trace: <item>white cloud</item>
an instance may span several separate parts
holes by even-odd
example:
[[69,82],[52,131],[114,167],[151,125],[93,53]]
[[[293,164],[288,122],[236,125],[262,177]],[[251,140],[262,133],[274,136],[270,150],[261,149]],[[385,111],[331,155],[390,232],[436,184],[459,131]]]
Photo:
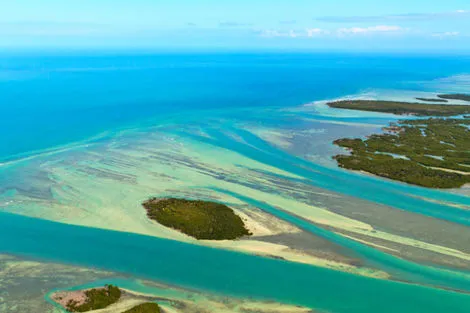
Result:
[[469,18],[470,14],[470,10],[464,10],[460,9],[460,10],[432,13],[413,13],[393,15],[362,16],[333,16],[319,17],[314,19],[322,22],[335,23],[366,23],[385,22],[420,21],[448,20],[453,19],[465,19]]
[[419,31],[419,30],[409,28],[405,28],[395,25],[375,25],[377,26],[341,28],[333,29],[314,28],[316,27],[301,29],[279,29],[257,30],[253,30],[263,37],[268,37],[272,38],[276,37],[293,38],[302,38],[306,39],[311,38],[324,38],[328,37],[333,38],[344,38],[348,37],[390,35],[390,36],[397,35],[402,35],[419,36],[441,38],[450,38],[464,35],[458,31],[435,32],[435,33]]
[[277,30],[264,30],[260,32],[260,35],[263,37],[286,37],[285,33],[281,32]]
[[266,37],[288,37],[292,38],[303,37],[304,34],[300,32],[293,30],[284,31],[280,30],[265,30],[261,32],[261,36]]
[[404,30],[400,27],[398,26],[380,25],[376,25],[378,26],[365,27],[361,27],[341,28],[337,30],[338,35],[353,34],[360,34],[377,33],[394,32],[398,32]]
[[375,26],[367,27],[360,27],[342,28],[334,30],[327,30],[319,28],[309,28],[298,30],[290,29],[292,30],[277,30],[273,29],[260,31],[261,36],[266,37],[278,37],[301,38],[310,38],[330,35],[331,36],[336,36],[343,37],[347,35],[376,34],[374,33],[395,33],[400,32],[405,30],[398,26],[380,25]]
[[288,36],[292,38],[301,37],[303,36],[303,34],[293,30],[291,30],[288,32]]
[[298,38],[302,38],[319,36],[324,35],[329,33],[328,31],[318,28],[306,28],[308,29],[298,30],[292,30],[294,29],[288,30],[265,30],[260,32],[261,36],[266,37],[281,37]]
[[441,38],[450,37],[455,37],[460,35],[460,32],[454,31],[450,32],[436,33],[432,34],[432,37],[437,37]]
[[328,32],[322,29],[318,28],[310,28],[305,30],[306,32],[307,37],[312,37],[320,35],[327,34]]

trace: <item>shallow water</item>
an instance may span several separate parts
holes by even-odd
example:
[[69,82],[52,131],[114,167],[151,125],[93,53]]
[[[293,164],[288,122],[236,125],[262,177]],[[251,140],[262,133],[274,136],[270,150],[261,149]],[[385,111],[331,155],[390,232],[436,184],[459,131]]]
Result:
[[2,235],[1,250],[25,256],[32,256],[55,261],[102,268],[171,283],[182,286],[210,292],[262,299],[274,299],[278,301],[337,312],[422,312],[423,308],[428,312],[467,312],[470,307],[470,299],[467,295],[439,290],[362,277],[295,263],[273,260],[215,249],[200,247],[172,241],[124,233],[85,228],[49,222],[2,213],[0,221]]
[[[231,296],[260,298],[301,305],[329,312],[467,312],[470,308],[470,296],[445,290],[470,291],[469,267],[444,268],[432,263],[421,264],[341,235],[334,228],[468,261],[470,256],[466,243],[470,235],[470,198],[466,194],[415,187],[338,169],[331,160],[331,136],[344,132],[345,136],[363,136],[372,133],[396,118],[391,115],[334,110],[322,105],[298,106],[311,101],[364,93],[378,97],[397,95],[402,88],[406,95],[453,91],[443,78],[470,72],[470,61],[463,57],[441,58],[341,55],[310,55],[203,54],[193,55],[99,56],[29,56],[0,58],[1,84],[0,161],[0,206],[4,211],[38,218],[0,213],[0,252],[115,271],[176,285]],[[141,200],[154,195],[171,195],[212,198],[234,205],[251,205],[344,248],[347,254],[360,258],[364,265],[387,272],[394,279],[424,286],[373,279],[318,267],[266,258],[165,239],[188,240],[174,232],[147,222],[140,206]],[[369,225],[360,217],[348,218],[331,209],[340,202],[358,211],[364,202],[380,211],[395,210],[424,226],[429,219],[447,231],[440,236],[439,229],[410,233],[390,229],[390,224],[404,221],[379,221]],[[278,135],[286,147],[262,138],[257,132]],[[328,149],[318,151],[307,148],[311,140]],[[314,161],[308,160],[304,152],[315,155]],[[75,226],[70,224],[105,228],[109,230]],[[446,230],[454,227],[459,234]],[[302,134],[302,140],[291,139]]]

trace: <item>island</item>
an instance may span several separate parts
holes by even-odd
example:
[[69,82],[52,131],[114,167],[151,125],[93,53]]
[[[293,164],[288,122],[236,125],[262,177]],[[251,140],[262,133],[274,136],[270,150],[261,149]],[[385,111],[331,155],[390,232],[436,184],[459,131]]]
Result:
[[339,100],[341,101],[328,102],[327,106],[334,108],[376,112],[385,113],[389,113],[401,115],[430,116],[453,116],[457,115],[470,114],[470,106],[464,105],[436,104],[428,104],[409,102],[378,100]]
[[351,139],[347,138],[336,140],[335,144],[350,151],[350,155],[338,155],[334,157],[340,166],[347,169],[363,171],[380,176],[420,186],[435,188],[457,188],[470,183],[470,120],[466,119],[444,118],[430,118],[428,119],[403,120],[384,129],[384,133],[372,135],[366,139]]
[[131,309],[124,312],[122,313],[160,313],[161,311],[159,305],[156,303],[150,302],[148,303],[144,303],[137,306]]
[[85,290],[62,292],[56,293],[52,299],[70,312],[85,312],[103,309],[117,302],[121,297],[121,291],[118,287],[111,285],[107,285],[102,288],[96,288]]
[[438,97],[442,99],[455,100],[459,100],[466,101],[470,102],[470,94],[441,94],[436,97]]
[[173,198],[152,198],[142,204],[146,210],[148,218],[168,227],[178,230],[185,234],[200,240],[232,240],[251,235],[245,226],[243,220],[230,208],[226,205],[214,202],[198,200],[192,200]]
[[446,103],[449,101],[445,99],[433,98],[423,98],[417,97],[419,98],[415,98],[418,100],[428,102],[433,102]]
[[[123,292],[119,287],[112,285],[106,285],[103,287],[83,290],[65,291],[55,292],[52,297],[52,300],[61,305],[65,309],[70,312],[90,312],[105,309],[121,300]],[[160,313],[161,311],[159,305],[153,302],[145,302],[121,313]],[[117,309],[113,308],[113,312]]]

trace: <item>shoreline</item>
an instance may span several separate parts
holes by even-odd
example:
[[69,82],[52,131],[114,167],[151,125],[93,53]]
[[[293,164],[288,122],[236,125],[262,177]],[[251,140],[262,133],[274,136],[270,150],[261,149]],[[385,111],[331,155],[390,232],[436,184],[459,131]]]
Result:
[[[205,294],[200,292],[185,290],[164,285],[154,286],[149,285],[147,292],[133,290],[127,287],[119,287],[122,293],[122,297],[115,303],[103,309],[95,310],[88,312],[113,313],[121,313],[143,303],[155,302],[168,313],[188,313],[194,310],[203,309],[208,310],[213,313],[235,313],[247,310],[259,310],[264,313],[309,313],[314,312],[309,308],[302,307],[288,304],[269,301],[255,300],[229,297],[210,294]],[[45,296],[46,300],[58,305],[61,311],[65,312],[67,311],[52,298],[58,294],[65,294],[82,293],[87,290],[100,288],[98,286],[76,290],[80,286],[76,286],[73,291],[69,290],[62,290],[52,291]]]

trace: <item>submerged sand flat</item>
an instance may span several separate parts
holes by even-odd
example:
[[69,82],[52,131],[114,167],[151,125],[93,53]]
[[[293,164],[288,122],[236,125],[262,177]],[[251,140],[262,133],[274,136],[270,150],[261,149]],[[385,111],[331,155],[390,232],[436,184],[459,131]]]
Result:
[[[43,263],[34,261],[30,261],[10,256],[0,254],[0,312],[9,313],[39,312],[50,313],[63,312],[57,310],[44,299],[47,292],[56,288],[64,288],[76,284],[82,284],[92,281],[109,277],[111,274],[107,272],[49,263]],[[30,310],[34,307],[34,311]]]
[[[211,187],[223,187],[233,191],[250,193],[255,192],[249,185],[259,185],[268,184],[261,171],[300,179],[300,177],[246,158],[238,154],[163,133],[157,132],[148,135],[131,144],[121,143],[117,140],[104,147],[105,151],[85,151],[73,158],[81,160],[70,164],[67,159],[40,164],[44,175],[37,182],[43,184],[46,179],[51,186],[44,198],[24,197],[15,193],[17,201],[9,202],[7,209],[13,212],[75,224],[127,231],[197,243],[192,239],[178,232],[159,225],[147,219],[140,203],[149,196],[172,195],[184,197],[216,199],[231,204],[245,221],[255,237],[285,233],[300,232],[297,228],[258,209],[249,207],[235,199],[212,192]],[[252,253],[279,257],[290,260],[299,260],[305,263],[327,265],[329,260],[322,260],[286,246],[264,242],[262,250],[258,241],[254,239],[234,243],[228,242],[222,246]],[[332,215],[325,211],[320,209],[319,214]],[[196,242],[212,246],[211,242]],[[338,267],[337,262],[332,262],[330,266]],[[248,187],[239,186],[240,182]]]
[[[465,269],[470,269],[470,249],[466,244],[470,239],[468,227],[432,215],[415,212],[431,203],[446,205],[458,208],[467,206],[464,200],[448,200],[437,192],[421,196],[413,192],[410,196],[423,200],[410,209],[403,210],[402,204],[409,200],[401,200],[396,209],[392,200],[385,204],[361,199],[347,195],[348,185],[341,180],[350,180],[354,187],[362,183],[361,178],[337,169],[331,159],[337,150],[330,142],[344,133],[356,136],[364,136],[375,132],[390,121],[391,115],[330,109],[321,102],[316,104],[295,109],[258,112],[290,121],[276,128],[252,121],[242,122],[226,116],[202,126],[176,119],[155,127],[122,131],[101,142],[88,145],[81,143],[77,146],[13,162],[1,168],[13,179],[2,190],[0,201],[5,211],[67,223],[143,234],[303,263],[379,278],[388,278],[389,274],[385,271],[367,266],[348,249],[320,233],[308,233],[308,239],[304,238],[305,230],[233,195],[240,195],[301,218],[344,238],[408,260]],[[223,202],[232,207],[243,220],[253,234],[252,238],[224,242],[197,241],[181,233],[148,220],[140,203],[152,196],[166,196],[213,200]],[[407,195],[399,186],[392,185],[384,187],[392,198],[395,192]],[[288,234],[298,234],[304,237],[301,242]],[[335,189],[343,184],[343,189]],[[447,235],[441,236],[443,230]]]
[[[119,313],[145,302],[156,301],[166,312],[193,313],[204,311],[213,313],[224,312],[229,313],[253,311],[263,313],[282,313],[286,312],[301,313],[312,312],[310,309],[272,302],[266,302],[243,300],[184,290],[161,284],[116,278],[116,274],[72,266],[29,261],[5,255],[0,255],[0,312],[11,313],[19,313],[30,312],[33,307],[35,312],[50,313],[66,313],[61,307],[51,299],[58,294],[70,294],[82,289],[98,288],[107,283],[116,283],[123,287],[124,294],[119,302],[105,309],[92,311],[102,313]],[[140,291],[128,290],[126,286]]]
[[[357,260],[352,259],[334,244],[328,256],[304,251],[288,244],[265,241],[256,238],[261,237],[302,232],[299,228],[223,192],[218,189],[247,196],[330,229],[336,229],[359,242],[368,242],[372,246],[395,250],[394,244],[398,243],[414,249],[424,250],[458,259],[459,268],[470,260],[470,252],[463,244],[470,234],[467,228],[458,228],[460,238],[449,247],[432,234],[437,228],[428,229],[429,234],[390,227],[394,220],[369,219],[366,210],[358,205],[359,201],[327,189],[319,188],[297,173],[259,161],[240,151],[263,150],[255,144],[248,142],[230,128],[221,135],[212,127],[206,129],[189,127],[183,131],[174,129],[171,125],[139,131],[128,131],[120,133],[110,140],[91,147],[73,149],[52,155],[41,156],[22,162],[21,168],[13,166],[9,170],[18,177],[2,194],[3,209],[11,212],[68,223],[137,233],[241,251],[378,277],[388,277],[384,272],[357,267]],[[242,218],[253,233],[253,238],[230,242],[215,243],[204,241],[198,242],[178,232],[148,220],[140,203],[151,196],[170,196],[216,200],[230,205]],[[329,145],[328,122],[322,121],[323,131],[311,131],[312,127],[305,123],[302,129],[295,129],[285,132],[280,143],[279,130],[236,124],[260,140],[267,139],[267,144],[286,150],[294,154],[299,153],[296,149],[303,142],[323,140],[324,145]],[[426,228],[427,220],[446,228],[448,223],[409,212],[397,211],[402,213],[401,219],[411,218],[418,227]],[[233,139],[236,149],[210,144],[215,137],[220,135]],[[383,212],[396,211],[380,205],[367,203],[376,210],[373,216],[380,216]],[[364,132],[364,128],[356,125],[342,127],[344,131],[355,130]],[[317,156],[316,160],[324,159],[327,165],[330,156],[328,150]],[[368,127],[365,132],[373,132],[375,127]],[[338,203],[342,203],[341,210],[336,210]],[[324,115],[332,115],[337,111],[333,110]],[[412,259],[412,252],[405,255]],[[350,215],[352,206],[356,212]],[[198,138],[207,139],[201,142]]]

